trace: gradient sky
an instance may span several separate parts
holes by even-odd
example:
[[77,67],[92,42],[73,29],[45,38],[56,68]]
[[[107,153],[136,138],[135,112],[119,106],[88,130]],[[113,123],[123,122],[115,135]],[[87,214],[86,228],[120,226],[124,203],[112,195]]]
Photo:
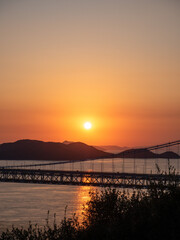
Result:
[[[27,138],[48,141],[62,141],[66,140],[81,141],[96,145],[112,144],[132,146],[149,145],[179,139],[180,133],[180,2],[176,0],[76,0],[0,0],[0,142],[7,142]],[[91,121],[93,125],[92,129],[88,131],[83,129],[84,121]]]

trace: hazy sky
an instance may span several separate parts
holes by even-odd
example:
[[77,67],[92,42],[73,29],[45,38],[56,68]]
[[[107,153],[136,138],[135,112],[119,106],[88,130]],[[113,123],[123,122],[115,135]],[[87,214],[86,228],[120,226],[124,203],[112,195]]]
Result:
[[[0,142],[14,141],[18,139],[27,138],[49,141],[61,141],[65,140],[82,141],[91,144],[113,144],[133,146],[154,144],[179,139],[180,135],[180,1],[176,0],[60,0],[0,0]],[[91,121],[93,125],[92,131],[83,130],[83,121]]]

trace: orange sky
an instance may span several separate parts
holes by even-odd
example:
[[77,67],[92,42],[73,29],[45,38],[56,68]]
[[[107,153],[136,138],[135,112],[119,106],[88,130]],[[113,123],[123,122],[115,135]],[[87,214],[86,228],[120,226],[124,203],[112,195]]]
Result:
[[[150,1],[134,0],[94,0],[90,1],[76,0],[66,1],[44,0],[18,1],[2,0],[0,4],[0,46],[1,50],[0,65],[0,143],[25,138],[37,139],[47,141],[62,141],[66,140],[81,141],[95,145],[115,144],[125,146],[149,145],[179,139],[180,133],[180,34],[180,5],[178,1],[154,0]],[[92,129],[87,131],[82,128],[85,121],[91,121],[93,125]]]

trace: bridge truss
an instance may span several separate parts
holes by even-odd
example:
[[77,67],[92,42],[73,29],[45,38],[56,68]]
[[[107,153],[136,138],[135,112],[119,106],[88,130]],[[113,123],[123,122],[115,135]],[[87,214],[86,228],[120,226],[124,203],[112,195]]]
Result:
[[[85,186],[111,187],[126,188],[148,188],[152,184],[158,183],[160,180],[166,185],[169,181],[169,176],[165,175],[155,174],[134,174],[124,173],[100,172],[96,172],[62,171],[38,170],[16,169],[0,169],[0,181],[3,182],[31,183],[42,184],[70,185]],[[178,184],[180,181],[180,174],[174,177]]]

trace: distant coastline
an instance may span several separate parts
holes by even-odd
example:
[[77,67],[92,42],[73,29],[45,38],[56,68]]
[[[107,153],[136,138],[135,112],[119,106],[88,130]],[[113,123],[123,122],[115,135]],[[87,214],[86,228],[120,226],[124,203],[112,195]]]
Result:
[[43,142],[43,141],[24,139],[26,140],[19,140],[15,142],[10,143],[6,143],[0,144],[0,160],[55,160],[53,161],[60,160],[70,160],[75,161],[91,159],[108,158],[159,158],[176,159],[180,158],[178,154],[172,151],[167,151],[163,153],[155,153],[145,148],[137,149],[129,149],[122,151],[119,153],[111,153],[103,151],[92,146],[90,146],[84,143],[78,142],[61,143],[53,142]]

